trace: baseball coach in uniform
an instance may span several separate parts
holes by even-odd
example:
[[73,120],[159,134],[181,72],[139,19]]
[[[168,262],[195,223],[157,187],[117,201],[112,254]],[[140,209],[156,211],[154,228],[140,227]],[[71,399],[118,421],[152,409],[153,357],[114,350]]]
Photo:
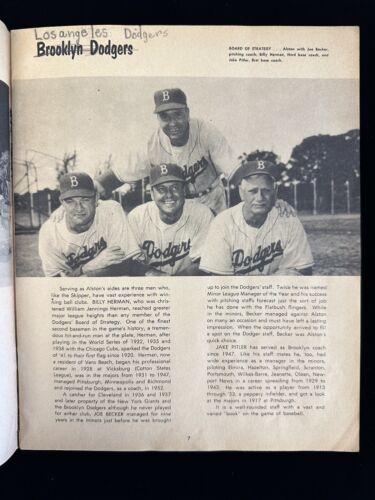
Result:
[[194,200],[185,200],[186,181],[183,171],[177,164],[161,164],[151,169],[150,176],[151,193],[153,201],[140,205],[131,211],[129,215],[129,223],[140,248],[142,252],[142,262],[147,268],[145,276],[174,275],[199,275],[199,261],[202,249],[213,215],[209,208]]
[[125,182],[131,182],[149,176],[153,168],[161,164],[176,164],[183,169],[186,182],[186,197],[195,199],[207,206],[216,214],[227,208],[227,203],[225,189],[221,179],[228,176],[238,162],[232,150],[227,141],[220,131],[210,123],[201,119],[191,118],[185,93],[180,88],[170,88],[156,91],[154,95],[155,112],[159,125],[149,140],[145,151],[128,152],[126,164],[113,167],[97,178],[99,192],[104,195],[120,186]]
[[132,257],[136,256],[140,251],[129,226],[127,219],[120,204],[111,200],[99,202],[92,178],[84,172],[72,172],[64,175],[60,178],[60,200],[63,207],[60,217],[51,217],[42,225],[39,236],[39,254],[42,261],[43,270],[46,276],[55,277],[66,276],[75,277],[84,275],[91,276],[109,276],[127,273],[121,267]]
[[242,202],[218,215],[212,222],[202,254],[200,268],[206,273],[220,275],[311,275],[313,263],[312,255],[305,231],[298,217],[281,217],[279,211],[274,207],[277,195],[277,188],[278,168],[273,164],[267,161],[248,161],[235,170],[230,179],[230,183],[239,187],[239,191]]

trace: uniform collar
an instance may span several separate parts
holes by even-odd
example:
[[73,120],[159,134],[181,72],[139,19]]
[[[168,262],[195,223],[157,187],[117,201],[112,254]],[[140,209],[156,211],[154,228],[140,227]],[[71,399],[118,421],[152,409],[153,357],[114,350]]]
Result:
[[149,215],[151,220],[156,227],[162,227],[166,228],[170,227],[174,227],[178,224],[184,224],[188,217],[187,203],[191,200],[185,200],[183,211],[180,218],[174,223],[169,225],[163,222],[160,217],[159,209],[154,201],[150,201],[149,211]]
[[261,227],[257,228],[250,226],[246,221],[243,215],[243,211],[244,201],[235,206],[232,216],[233,224],[237,227],[239,231],[249,238],[249,228],[252,230],[263,230],[265,233],[271,230],[279,216],[278,210],[274,207],[269,212],[266,219]]
[[[196,125],[196,119],[192,118],[189,121],[189,137],[187,143],[180,148],[186,148],[187,151],[191,151],[194,147],[197,141],[198,135],[198,128]],[[172,150],[173,146],[172,146],[169,138],[163,131],[160,126],[158,132],[160,143],[162,147],[168,154],[172,154]],[[176,146],[177,150],[180,147]]]

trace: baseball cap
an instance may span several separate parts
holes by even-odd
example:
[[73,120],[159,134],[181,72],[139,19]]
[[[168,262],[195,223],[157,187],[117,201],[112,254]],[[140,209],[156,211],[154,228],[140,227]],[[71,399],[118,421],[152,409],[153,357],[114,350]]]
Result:
[[271,177],[276,181],[279,175],[279,171],[278,167],[274,164],[268,161],[262,160],[256,160],[254,161],[248,161],[242,164],[230,175],[229,180],[230,184],[237,186],[241,183],[242,179],[254,175],[267,175]]
[[152,187],[156,185],[162,184],[166,182],[173,181],[185,182],[184,172],[182,168],[175,164],[161,164],[150,168],[150,186]]
[[83,172],[75,172],[75,171],[63,175],[60,179],[60,199],[63,200],[70,197],[87,196],[93,196],[96,192],[92,178],[87,174]]
[[156,91],[154,95],[155,108],[154,113],[158,113],[169,110],[174,109],[187,108],[187,99],[185,93],[181,89],[177,88],[173,88],[171,89],[167,89]]

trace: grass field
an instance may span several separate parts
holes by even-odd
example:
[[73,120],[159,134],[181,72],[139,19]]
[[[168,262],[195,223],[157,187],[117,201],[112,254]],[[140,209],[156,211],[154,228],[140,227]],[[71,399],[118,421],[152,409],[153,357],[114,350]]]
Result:
[[313,271],[313,275],[359,275],[361,266],[360,253],[360,219],[359,215],[320,215],[314,216],[300,216],[300,217],[308,236],[315,263]]
[[[315,263],[313,275],[360,275],[360,220],[359,215],[319,215],[315,216],[309,215],[300,216],[307,233],[313,254]],[[40,260],[38,256],[38,233],[16,235],[16,256],[17,276],[43,276]]]

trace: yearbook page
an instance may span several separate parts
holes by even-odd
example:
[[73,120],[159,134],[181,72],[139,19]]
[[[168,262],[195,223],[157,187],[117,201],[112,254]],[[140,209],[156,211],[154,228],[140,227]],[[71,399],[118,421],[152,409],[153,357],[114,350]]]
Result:
[[13,31],[12,36],[12,82],[17,325],[21,449],[129,450],[303,450],[358,451],[359,441],[360,250],[359,83],[359,31],[354,27],[75,26]]

